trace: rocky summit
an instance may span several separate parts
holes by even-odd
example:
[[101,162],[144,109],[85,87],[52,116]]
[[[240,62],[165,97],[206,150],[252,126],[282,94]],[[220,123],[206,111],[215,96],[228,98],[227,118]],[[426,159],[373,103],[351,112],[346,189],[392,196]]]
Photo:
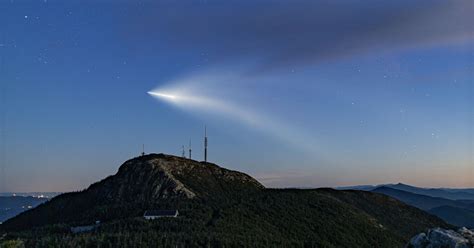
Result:
[[151,154],[132,159],[124,163],[119,169],[117,174],[95,184],[91,185],[87,191],[105,198],[111,201],[131,201],[135,202],[140,201],[144,202],[155,201],[163,198],[178,197],[192,198],[197,197],[205,198],[214,195],[221,194],[227,191],[236,190],[227,187],[231,185],[238,185],[249,190],[255,190],[265,188],[258,181],[243,173],[222,168],[214,164],[205,162],[200,162],[185,158],[162,154]]

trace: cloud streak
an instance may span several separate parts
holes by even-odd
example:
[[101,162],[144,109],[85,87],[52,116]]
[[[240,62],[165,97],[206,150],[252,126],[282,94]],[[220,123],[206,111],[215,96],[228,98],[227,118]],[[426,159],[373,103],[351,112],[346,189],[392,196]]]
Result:
[[448,1],[437,0],[405,1],[383,1],[370,0],[366,1],[256,1],[229,3],[209,1],[205,4],[187,1],[172,4],[168,2],[148,3],[144,11],[134,17],[126,28],[128,37],[137,37],[144,36],[152,38],[158,44],[186,50],[190,48],[204,51],[218,60],[248,59],[258,63],[257,70],[291,65],[300,66],[367,53],[436,45],[452,44],[462,42],[472,42],[473,36],[472,18],[473,14],[473,4],[471,0]]

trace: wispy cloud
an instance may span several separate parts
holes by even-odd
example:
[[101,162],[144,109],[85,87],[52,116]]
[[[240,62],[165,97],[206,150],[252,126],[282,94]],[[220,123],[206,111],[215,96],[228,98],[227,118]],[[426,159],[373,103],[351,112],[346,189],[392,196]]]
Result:
[[190,1],[149,3],[143,11],[132,17],[132,22],[128,24],[126,34],[129,39],[146,36],[158,44],[178,48],[185,50],[189,48],[200,49],[216,57],[217,61],[241,59],[257,61],[256,71],[288,65],[299,66],[371,52],[465,42],[473,41],[473,3],[469,0],[447,1],[442,0],[400,1],[383,1],[369,0],[367,1],[255,1],[231,3],[208,1],[204,4]]

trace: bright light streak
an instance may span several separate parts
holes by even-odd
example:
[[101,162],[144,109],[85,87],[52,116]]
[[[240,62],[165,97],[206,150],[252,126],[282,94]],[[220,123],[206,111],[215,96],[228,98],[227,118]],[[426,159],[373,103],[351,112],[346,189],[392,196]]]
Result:
[[184,93],[180,93],[176,92],[171,93],[160,91],[154,90],[156,91],[149,91],[148,94],[158,99],[168,102],[173,103],[174,106],[186,109],[192,109],[204,111],[218,114],[222,116],[226,116],[237,120],[242,121],[249,125],[255,126],[262,122],[256,115],[233,104],[223,101],[219,99],[201,95],[192,95]]
[[250,127],[260,130],[273,136],[284,140],[288,143],[298,147],[304,146],[312,152],[315,147],[303,141],[307,139],[308,135],[301,133],[282,122],[260,112],[256,112],[252,109],[246,108],[227,99],[223,100],[214,96],[199,94],[199,91],[195,91],[190,88],[177,87],[175,88],[157,89],[148,92],[148,94],[158,99],[169,103],[176,107],[183,109],[185,111],[202,111],[238,121]]
[[177,97],[174,95],[157,92],[149,91],[147,93],[150,95],[159,97],[166,98],[164,99],[176,100]]

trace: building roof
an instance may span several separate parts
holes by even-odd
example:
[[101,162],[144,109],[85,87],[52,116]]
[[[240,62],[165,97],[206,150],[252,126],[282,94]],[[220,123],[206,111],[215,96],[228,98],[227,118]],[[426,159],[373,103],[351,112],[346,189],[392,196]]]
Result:
[[178,214],[178,210],[146,210],[144,216],[174,216]]

